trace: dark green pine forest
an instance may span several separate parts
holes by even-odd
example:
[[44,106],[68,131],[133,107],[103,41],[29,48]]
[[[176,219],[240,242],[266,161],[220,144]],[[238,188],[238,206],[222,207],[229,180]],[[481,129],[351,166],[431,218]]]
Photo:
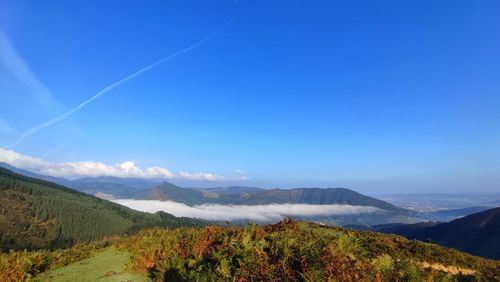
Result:
[[135,211],[117,204],[49,182],[17,174],[0,167],[0,237],[2,252],[11,249],[24,249],[31,250],[45,248],[51,249],[71,246],[78,242],[89,242],[109,236],[131,234],[147,227],[166,227],[195,226],[204,225],[203,221],[185,218],[178,218],[166,213],[149,214]]

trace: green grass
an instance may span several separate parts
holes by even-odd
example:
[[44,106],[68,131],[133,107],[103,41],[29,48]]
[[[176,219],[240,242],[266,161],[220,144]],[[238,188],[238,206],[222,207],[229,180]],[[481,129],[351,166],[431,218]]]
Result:
[[35,277],[34,281],[62,281],[86,281],[150,281],[147,276],[147,274],[134,274],[130,273],[125,270],[125,265],[129,258],[129,254],[127,252],[114,249],[108,249],[94,256],[52,271],[47,272]]

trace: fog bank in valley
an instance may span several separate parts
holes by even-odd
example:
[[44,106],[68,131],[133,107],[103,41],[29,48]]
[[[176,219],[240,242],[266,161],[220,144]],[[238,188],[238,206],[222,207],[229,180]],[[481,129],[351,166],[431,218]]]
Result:
[[298,216],[302,217],[313,216],[327,216],[364,214],[382,211],[376,207],[364,206],[342,205],[339,204],[325,205],[293,204],[244,205],[232,205],[206,204],[193,206],[189,206],[185,204],[171,201],[145,200],[120,199],[112,201],[133,209],[145,212],[153,213],[161,211],[180,217],[187,217],[204,219],[209,220],[222,220],[226,221],[247,220],[262,222],[278,221],[287,216]]

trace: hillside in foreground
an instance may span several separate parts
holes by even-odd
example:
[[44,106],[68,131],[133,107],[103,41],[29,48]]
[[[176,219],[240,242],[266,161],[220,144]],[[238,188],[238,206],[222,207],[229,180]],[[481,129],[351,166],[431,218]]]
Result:
[[178,218],[166,213],[149,214],[136,211],[114,203],[49,182],[25,176],[0,168],[0,244],[1,250],[18,249],[34,249],[68,247],[77,242],[86,242],[96,240],[108,236],[130,234],[144,228],[157,226],[166,227],[192,226],[203,224],[199,221],[185,218]]
[[[433,244],[406,239],[399,236],[363,231],[356,231],[304,222],[291,222],[286,220],[278,224],[262,226],[254,225],[243,227],[216,227],[167,229],[157,228],[143,230],[135,235],[115,241],[111,247],[77,246],[69,250],[45,251],[12,253],[0,255],[0,279],[11,281],[24,277],[35,277],[35,281],[45,281],[53,277],[60,279],[75,277],[75,269],[79,269],[82,277],[97,277],[101,281],[114,281],[120,277],[140,277],[157,281],[500,281],[500,262],[477,257]],[[110,268],[98,267],[99,263],[110,264]],[[84,262],[68,264],[89,257]]]

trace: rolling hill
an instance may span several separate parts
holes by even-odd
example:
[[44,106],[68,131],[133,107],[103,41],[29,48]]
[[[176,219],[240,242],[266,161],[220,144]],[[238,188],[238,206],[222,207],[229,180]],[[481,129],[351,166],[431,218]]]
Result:
[[54,248],[70,246],[77,242],[95,240],[107,236],[132,233],[146,227],[158,226],[171,227],[199,225],[201,221],[184,218],[177,218],[171,215],[164,213],[149,214],[136,211],[71,189],[54,183],[21,175],[0,167],[0,239],[2,250],[15,249],[29,249]]
[[84,182],[72,181],[68,187],[83,192],[87,194],[106,199],[128,198],[135,197],[133,196],[140,192],[135,188],[123,184],[111,182]]
[[208,203],[243,205],[253,205],[282,204],[286,203],[293,204],[311,204],[315,205],[334,204],[340,204],[366,206],[371,206],[390,211],[401,211],[402,209],[386,202],[367,196],[345,188],[307,188],[285,189],[274,189],[270,190],[258,189],[253,189],[249,193],[246,189],[245,192],[237,192],[233,191],[229,193],[223,190],[222,192],[218,189],[195,189],[183,188],[167,182],[165,182],[160,185],[151,189],[142,191],[136,197],[136,199],[156,200],[170,200],[190,205]]
[[135,199],[145,200],[149,200],[172,201],[183,203],[189,205],[194,205],[206,203],[215,203],[218,196],[219,198],[219,194],[212,192],[204,192],[200,190],[196,189],[182,188],[175,185],[167,182],[163,182],[163,183],[153,188],[142,191],[135,195]]
[[284,203],[297,204],[342,204],[366,206],[371,206],[390,211],[402,211],[402,209],[384,201],[367,196],[345,188],[307,188],[285,189],[274,189],[268,190],[255,187],[236,186],[207,188],[183,188],[168,182],[158,183],[154,181],[130,178],[106,177],[89,177],[72,180],[38,174],[25,170],[16,168],[6,163],[0,163],[1,167],[26,176],[56,183],[92,195],[103,193],[110,195],[114,198],[129,198],[151,200],[169,200],[191,205],[207,203],[247,205],[282,204]]
[[230,186],[226,187],[218,187],[206,188],[202,190],[220,193],[231,194],[250,193],[263,191],[264,189],[256,187],[242,186]]
[[401,210],[400,208],[386,202],[367,196],[361,194],[352,190],[343,188],[298,188],[289,190],[281,189],[266,190],[254,193],[243,194],[232,203],[252,205],[253,204],[268,204],[275,203],[279,204],[284,203],[311,204],[321,205],[326,204],[341,204],[365,206],[371,206],[390,211]]
[[373,227],[372,230],[387,233],[398,234],[408,238],[429,241],[476,255],[487,257],[495,259],[500,259],[500,208],[494,208],[457,219],[450,222],[442,223],[422,223],[405,225],[401,224],[378,226]]
[[173,201],[192,206],[206,204],[235,205],[299,204],[322,205],[336,204],[360,206],[370,206],[379,208],[380,212],[362,215],[316,216],[293,217],[296,219],[309,220],[340,226],[347,225],[360,225],[367,226],[391,223],[413,223],[421,220],[415,214],[386,202],[343,188],[312,188],[278,189],[267,190],[255,187],[236,186],[207,188],[183,188],[167,182],[162,183],[152,187],[157,182],[143,179],[108,177],[89,177],[73,180],[37,174],[29,171],[16,168],[4,163],[0,163],[0,167],[5,167],[20,174],[57,183],[62,185],[106,200],[127,199]]
[[279,189],[266,190],[262,189],[250,189],[254,192],[247,192],[248,189],[233,188],[229,193],[224,190],[182,188],[167,182],[165,182],[154,188],[142,191],[136,195],[135,199],[140,200],[148,200],[171,201],[177,202],[192,206],[207,204],[230,205],[243,205],[247,206],[281,204],[335,205],[367,206],[378,208],[375,212],[368,213],[339,214],[307,216],[291,216],[293,219],[313,221],[328,224],[340,226],[353,224],[369,226],[378,224],[395,223],[411,223],[418,222],[419,219],[415,217],[413,213],[378,199],[366,196],[351,190],[343,188],[313,188]]
[[161,181],[157,181],[137,178],[125,178],[106,176],[102,176],[98,177],[89,177],[79,178],[72,181],[82,184],[87,183],[111,183],[118,184],[132,188],[135,190],[143,190],[151,188],[157,186]]

